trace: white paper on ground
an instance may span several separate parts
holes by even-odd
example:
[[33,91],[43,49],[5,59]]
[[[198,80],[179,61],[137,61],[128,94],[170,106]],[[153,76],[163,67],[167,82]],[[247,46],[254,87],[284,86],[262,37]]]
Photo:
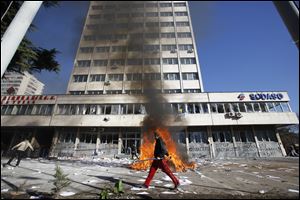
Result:
[[289,189],[287,190],[290,192],[300,193],[299,192],[299,190]]
[[136,194],[142,194],[142,195],[146,194],[150,194],[147,192],[140,192]]
[[75,194],[74,192],[73,192],[64,191],[60,193],[60,196],[65,196],[63,197],[67,196],[71,196]]
[[177,194],[175,192],[165,191],[163,192],[161,193],[163,194]]

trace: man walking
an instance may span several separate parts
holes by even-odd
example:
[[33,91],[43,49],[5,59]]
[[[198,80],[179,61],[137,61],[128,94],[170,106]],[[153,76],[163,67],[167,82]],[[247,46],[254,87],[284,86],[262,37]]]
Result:
[[137,149],[135,145],[136,144],[133,144],[131,150],[132,159],[134,159],[135,156],[136,158],[137,160],[139,158],[137,154]]
[[18,166],[20,162],[24,155],[24,153],[27,149],[29,147],[32,151],[34,150],[28,139],[29,138],[25,138],[25,140],[24,140],[18,144],[13,147],[12,150],[16,149],[17,150],[13,152],[12,156],[8,162],[7,161],[7,165],[11,165],[10,164],[13,160],[13,159],[17,157],[18,158],[16,166]]
[[168,166],[166,161],[165,156],[168,156],[168,154],[165,144],[159,135],[155,130],[154,133],[156,141],[154,152],[154,155],[155,159],[152,164],[148,175],[143,186],[147,188],[149,187],[151,181],[155,174],[155,173],[157,170],[159,168],[171,178],[174,184],[174,189],[178,189],[176,188],[180,185],[179,181],[174,175]]

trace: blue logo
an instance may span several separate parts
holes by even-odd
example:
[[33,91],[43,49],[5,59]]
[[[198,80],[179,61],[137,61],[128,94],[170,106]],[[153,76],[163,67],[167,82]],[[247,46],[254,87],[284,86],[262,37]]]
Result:
[[265,94],[263,93],[259,94],[250,94],[249,96],[251,100],[281,100],[283,97],[284,96],[280,93],[271,93],[273,94],[267,93]]

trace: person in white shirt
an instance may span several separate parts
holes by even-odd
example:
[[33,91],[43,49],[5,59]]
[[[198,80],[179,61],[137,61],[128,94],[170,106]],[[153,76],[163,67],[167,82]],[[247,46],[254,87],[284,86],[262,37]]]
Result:
[[7,163],[7,165],[11,165],[10,164],[13,160],[13,159],[17,157],[18,158],[16,166],[18,166],[21,160],[24,156],[25,151],[29,148],[33,151],[34,150],[31,144],[28,139],[29,138],[25,138],[25,140],[24,140],[18,144],[13,147],[12,146],[12,150],[17,149],[13,152],[12,156]]

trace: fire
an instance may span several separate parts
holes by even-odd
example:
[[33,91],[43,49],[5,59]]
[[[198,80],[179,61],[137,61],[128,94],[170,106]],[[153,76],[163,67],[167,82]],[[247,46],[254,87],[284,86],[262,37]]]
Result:
[[[176,171],[179,172],[186,171],[186,169],[190,168],[194,169],[196,166],[196,164],[192,162],[193,163],[187,163],[182,160],[177,151],[175,142],[172,139],[169,131],[165,128],[158,128],[157,131],[160,136],[165,143],[168,151],[169,155],[172,158],[167,162],[171,162],[174,166]],[[140,160],[144,160],[146,159],[153,158],[154,156],[154,152],[155,142],[152,136],[152,139],[148,137],[149,135],[153,136],[153,132],[149,134],[144,134],[143,139],[143,143],[140,148]],[[130,167],[133,169],[138,170],[145,170],[151,166],[152,162],[151,160],[147,160],[147,161],[133,163]]]

